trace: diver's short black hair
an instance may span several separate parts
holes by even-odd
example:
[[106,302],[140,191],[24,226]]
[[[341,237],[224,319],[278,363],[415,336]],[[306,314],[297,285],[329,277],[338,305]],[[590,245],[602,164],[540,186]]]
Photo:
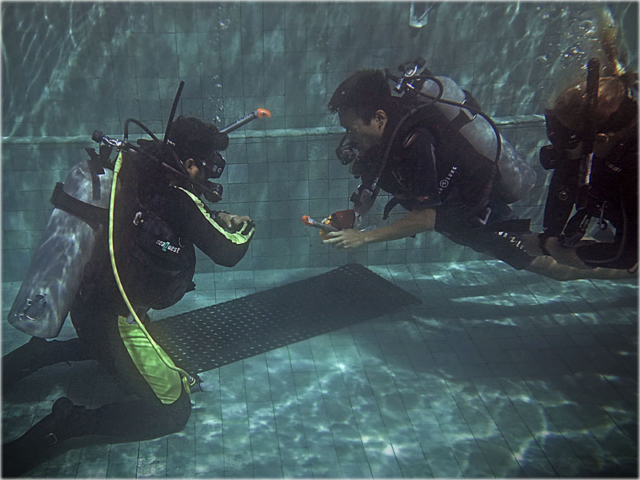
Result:
[[392,97],[390,88],[384,73],[380,70],[362,70],[357,72],[342,82],[335,91],[328,105],[329,110],[334,113],[338,113],[347,109],[353,110],[358,117],[365,122],[370,122],[375,115],[375,111],[382,110],[389,111]]
[[219,132],[218,128],[212,124],[208,124],[194,117],[188,117],[180,116],[172,122],[168,135],[168,139],[183,162],[189,158],[192,158],[197,161],[209,159],[215,152],[224,150],[228,147],[229,139],[227,135]]

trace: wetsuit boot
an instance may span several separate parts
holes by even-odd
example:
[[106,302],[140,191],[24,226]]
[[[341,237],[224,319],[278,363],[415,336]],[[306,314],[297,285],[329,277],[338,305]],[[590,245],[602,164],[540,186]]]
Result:
[[52,408],[52,413],[41,420],[19,438],[4,445],[2,453],[2,477],[13,477],[21,475],[41,463],[46,452],[54,446],[69,439],[92,435],[99,435],[117,438],[121,441],[131,442],[157,438],[180,431],[184,428],[190,416],[191,406],[189,395],[183,390],[179,398],[172,404],[162,404],[161,402],[135,401],[123,403],[112,403],[93,409],[75,405],[69,398],[64,397],[57,399]]
[[88,359],[80,342],[77,338],[66,341],[48,341],[42,338],[36,337],[32,337],[28,343],[7,354],[2,357],[2,383],[3,389],[6,389],[19,380],[31,374],[44,367],[67,361],[78,361]]
[[42,455],[56,444],[71,437],[70,431],[84,411],[85,407],[75,406],[69,398],[61,397],[53,405],[52,412],[37,423],[19,438],[2,446],[2,477],[14,477],[19,476],[38,465],[42,460]]

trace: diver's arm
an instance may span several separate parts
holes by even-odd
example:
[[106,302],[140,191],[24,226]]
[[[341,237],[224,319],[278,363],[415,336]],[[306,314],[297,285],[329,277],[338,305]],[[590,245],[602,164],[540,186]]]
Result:
[[[201,200],[192,193],[182,189],[176,189],[180,196],[182,229],[191,241],[217,264],[230,267],[236,265],[244,256],[248,249],[250,241],[255,231],[253,223],[250,218],[245,216],[223,215],[223,222],[219,222],[210,213]],[[231,229],[227,229],[229,221],[232,225]]]
[[331,245],[337,248],[343,248],[347,249],[359,247],[363,245],[400,239],[415,235],[422,232],[433,230],[435,225],[436,213],[435,209],[428,208],[426,209],[414,209],[397,221],[392,224],[385,227],[367,231],[361,231],[353,229],[348,229],[337,232],[330,232],[324,235],[323,243]]

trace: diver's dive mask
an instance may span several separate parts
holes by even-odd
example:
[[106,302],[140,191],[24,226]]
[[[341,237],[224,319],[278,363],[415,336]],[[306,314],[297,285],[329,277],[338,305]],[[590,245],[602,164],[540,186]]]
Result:
[[348,135],[345,134],[341,140],[336,150],[336,155],[340,162],[344,165],[348,165],[354,162],[360,158],[361,154],[355,143],[349,140]]
[[212,181],[212,179],[218,179],[222,174],[226,165],[224,157],[217,151],[206,160],[199,160],[198,162],[204,170],[205,174],[205,181],[204,181],[206,189],[203,189],[203,194],[206,200],[212,203],[216,203],[222,199],[223,188],[221,184]]
[[541,147],[539,155],[540,162],[544,169],[548,170],[556,168],[569,159],[569,152],[574,150],[579,147],[582,140],[582,133],[573,131],[560,122],[558,118],[552,110],[547,109],[545,112],[545,120],[547,136],[552,144]]
[[[540,163],[546,169],[553,169],[571,158],[571,152],[577,150],[589,135],[583,131],[575,131],[564,125],[558,118],[553,110],[547,109],[545,113],[546,132],[551,144],[542,147],[540,151]],[[604,124],[595,126],[591,135],[595,136],[602,133],[611,134],[616,134],[630,128],[635,129],[638,116],[638,107],[637,102],[634,98],[632,89],[629,89],[629,96],[624,99],[618,110],[611,114]]]
[[207,180],[212,178],[215,179],[219,178],[222,174],[226,165],[226,162],[224,158],[219,152],[215,152],[208,160],[204,160],[200,161],[201,164],[205,171],[205,177]]
[[204,178],[201,183],[193,183],[194,187],[202,193],[208,202],[219,202],[222,197],[222,186],[210,180],[219,178],[223,173],[226,163],[220,152],[228,147],[229,139],[227,134],[219,131],[216,126],[202,122],[197,119],[180,116],[173,123],[168,133],[166,141],[173,149],[179,158],[179,162],[184,169],[184,162],[190,158],[194,160],[199,169],[203,170]]
[[545,112],[545,118],[547,137],[554,147],[558,150],[572,150],[578,147],[583,138],[582,132],[576,132],[562,124],[556,115],[552,110],[547,109]]

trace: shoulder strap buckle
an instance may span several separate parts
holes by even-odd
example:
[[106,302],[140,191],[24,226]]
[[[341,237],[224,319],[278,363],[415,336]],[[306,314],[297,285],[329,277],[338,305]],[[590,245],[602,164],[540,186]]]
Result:
[[106,209],[89,204],[75,198],[64,191],[64,183],[57,182],[50,200],[51,204],[60,209],[79,218],[84,221],[95,230],[102,224],[106,224],[108,219],[108,211]]

